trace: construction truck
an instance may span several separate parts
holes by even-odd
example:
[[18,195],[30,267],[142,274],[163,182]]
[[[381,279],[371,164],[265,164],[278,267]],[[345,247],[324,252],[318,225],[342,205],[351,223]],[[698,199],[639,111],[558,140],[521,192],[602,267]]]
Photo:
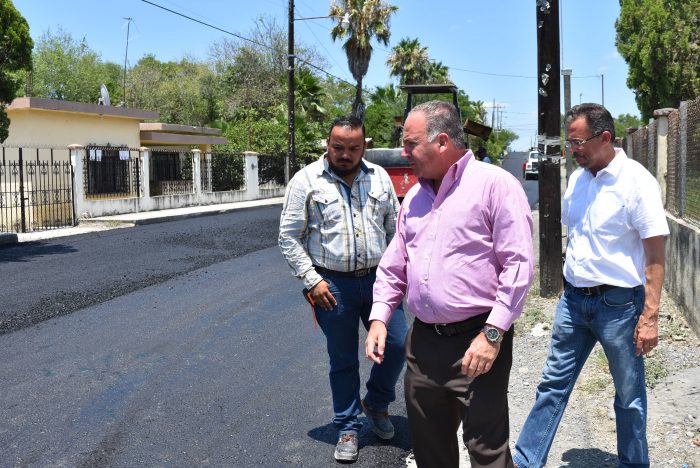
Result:
[[[410,188],[418,182],[406,158],[401,156],[402,148],[373,148],[366,150],[365,159],[381,166],[388,172],[399,201],[403,199]],[[452,101],[462,121],[462,116],[458,100],[458,89],[455,85],[432,84],[434,85],[401,85],[400,89],[406,93],[407,99],[403,117],[394,118],[400,130],[402,125],[415,103],[414,96],[421,94],[429,94],[433,95],[448,94],[452,96]],[[469,146],[469,134],[484,140],[488,139],[492,129],[480,123],[466,119],[463,127],[465,134],[465,141]]]

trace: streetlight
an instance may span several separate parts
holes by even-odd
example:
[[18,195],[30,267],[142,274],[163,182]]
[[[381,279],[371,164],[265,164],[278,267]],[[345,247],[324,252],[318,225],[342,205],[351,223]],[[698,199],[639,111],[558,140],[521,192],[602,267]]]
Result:
[[[291,170],[291,162],[294,158],[295,148],[295,100],[294,91],[295,87],[294,76],[294,61],[295,57],[294,50],[294,21],[329,18],[331,16],[324,16],[297,18],[294,17],[294,0],[288,0],[288,51],[287,55],[288,61],[288,72],[287,76],[288,82],[287,102],[288,106],[288,146],[284,169],[285,181],[285,186],[289,182]],[[348,25],[349,21],[347,13],[340,23]]]

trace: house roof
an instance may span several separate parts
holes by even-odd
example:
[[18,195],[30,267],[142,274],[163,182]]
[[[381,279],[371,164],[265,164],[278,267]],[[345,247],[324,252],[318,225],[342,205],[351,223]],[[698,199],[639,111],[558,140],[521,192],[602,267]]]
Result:
[[228,139],[218,136],[222,133],[220,129],[207,127],[160,123],[140,123],[140,137],[142,144],[146,146],[153,145],[182,145],[207,144],[211,145],[216,144],[226,144]]
[[8,107],[11,110],[20,110],[29,109],[86,114],[93,114],[112,117],[136,120],[148,120],[157,119],[159,116],[158,112],[132,108],[119,107],[79,102],[33,97],[19,97],[14,99]]

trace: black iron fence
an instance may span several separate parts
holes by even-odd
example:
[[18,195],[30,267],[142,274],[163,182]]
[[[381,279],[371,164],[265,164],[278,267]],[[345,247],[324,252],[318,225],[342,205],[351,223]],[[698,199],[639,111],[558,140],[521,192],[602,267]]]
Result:
[[151,152],[150,161],[150,172],[149,176],[150,196],[169,195],[190,194],[194,192],[193,171],[192,163],[193,157],[191,152],[174,151],[165,149],[164,150],[156,149]]
[[73,170],[67,149],[36,148],[12,148],[2,147],[2,160],[0,164],[0,232],[25,232],[58,228],[75,224],[73,196]]
[[110,147],[88,146],[85,153],[83,177],[83,185],[86,198],[91,199],[140,197],[141,191],[141,174],[139,152],[138,150],[121,147]]
[[216,192],[242,190],[246,188],[245,171],[245,156],[241,153],[232,153],[214,152],[202,156],[201,170],[202,190],[205,192]]

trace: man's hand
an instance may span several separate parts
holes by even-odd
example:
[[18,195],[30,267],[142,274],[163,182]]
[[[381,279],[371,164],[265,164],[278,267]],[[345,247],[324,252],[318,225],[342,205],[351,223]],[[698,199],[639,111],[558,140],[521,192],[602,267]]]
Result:
[[648,354],[658,343],[658,322],[661,291],[664,280],[665,250],[663,236],[656,236],[642,240],[645,256],[645,276],[647,281],[645,287],[645,301],[642,313],[635,328],[633,339],[636,347],[636,356]]
[[310,292],[314,300],[315,305],[317,305],[326,310],[331,310],[338,304],[328,287],[328,283],[324,280],[322,280],[313,287]]
[[379,320],[372,320],[365,343],[365,349],[367,358],[377,364],[381,364],[384,358],[384,352],[387,333],[386,325]]
[[636,348],[636,356],[645,355],[654,349],[658,343],[658,321],[656,316],[651,318],[642,313],[635,328],[634,337]]
[[471,343],[462,360],[461,372],[471,377],[476,377],[489,371],[500,350],[500,343],[490,343],[482,331]]

